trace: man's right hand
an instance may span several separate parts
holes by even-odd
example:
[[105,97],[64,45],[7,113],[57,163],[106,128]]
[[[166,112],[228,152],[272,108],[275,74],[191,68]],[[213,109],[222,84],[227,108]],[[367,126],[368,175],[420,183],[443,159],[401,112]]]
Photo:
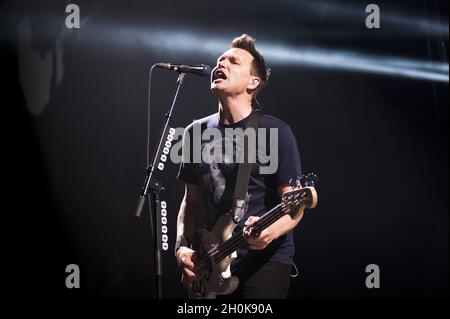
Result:
[[187,247],[182,246],[177,250],[176,257],[181,270],[186,279],[190,280],[194,280],[198,279],[196,274],[198,266],[198,254],[193,250]]

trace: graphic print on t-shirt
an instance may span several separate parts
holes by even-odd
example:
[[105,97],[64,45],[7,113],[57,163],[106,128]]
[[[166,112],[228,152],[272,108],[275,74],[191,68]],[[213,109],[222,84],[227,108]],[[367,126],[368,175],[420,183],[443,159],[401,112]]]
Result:
[[[218,217],[223,213],[228,212],[231,208],[233,199],[238,167],[236,160],[240,154],[240,150],[236,145],[236,138],[231,138],[225,137],[203,143],[201,147],[202,157],[203,161],[200,165],[200,174],[202,178],[205,203],[205,207],[209,213],[205,217],[206,227],[209,231],[213,227]],[[246,202],[248,203],[250,199],[248,192]],[[247,211],[247,204],[244,210],[244,215]]]

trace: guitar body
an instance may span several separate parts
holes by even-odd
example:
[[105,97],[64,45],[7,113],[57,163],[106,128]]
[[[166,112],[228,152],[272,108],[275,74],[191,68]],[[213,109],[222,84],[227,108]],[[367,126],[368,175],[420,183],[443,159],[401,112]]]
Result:
[[[235,252],[217,263],[210,261],[210,267],[204,267],[199,275],[200,279],[193,281],[186,282],[185,285],[187,288],[189,299],[214,299],[218,295],[223,295],[230,294],[235,291],[239,284],[239,280],[236,276],[231,276],[230,266],[232,261],[237,257]],[[210,251],[231,237],[233,230],[236,226],[233,220],[229,214],[222,214],[219,218],[211,232],[202,229],[199,233],[198,251],[200,256],[205,252]]]

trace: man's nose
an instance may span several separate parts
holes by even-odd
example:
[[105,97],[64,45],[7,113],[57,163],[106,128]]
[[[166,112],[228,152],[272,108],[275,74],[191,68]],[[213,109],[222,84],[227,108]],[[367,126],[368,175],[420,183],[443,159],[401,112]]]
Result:
[[227,60],[223,60],[219,62],[218,61],[217,68],[225,68],[226,66],[225,61]]

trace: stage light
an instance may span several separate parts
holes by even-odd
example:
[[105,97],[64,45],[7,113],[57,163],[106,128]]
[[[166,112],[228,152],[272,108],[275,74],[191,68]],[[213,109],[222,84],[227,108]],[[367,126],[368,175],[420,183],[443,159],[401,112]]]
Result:
[[[403,57],[396,57],[377,55],[347,50],[340,50],[321,48],[310,46],[297,46],[260,40],[257,40],[257,46],[271,66],[280,65],[298,67],[304,66],[335,70],[343,70],[409,78],[442,82],[449,82],[449,67],[447,63],[414,59]],[[205,56],[216,59],[228,46],[232,37],[219,37],[195,32],[166,30],[153,32],[141,31],[140,36],[142,41],[152,50],[163,51],[173,55],[184,54],[190,56]]]

